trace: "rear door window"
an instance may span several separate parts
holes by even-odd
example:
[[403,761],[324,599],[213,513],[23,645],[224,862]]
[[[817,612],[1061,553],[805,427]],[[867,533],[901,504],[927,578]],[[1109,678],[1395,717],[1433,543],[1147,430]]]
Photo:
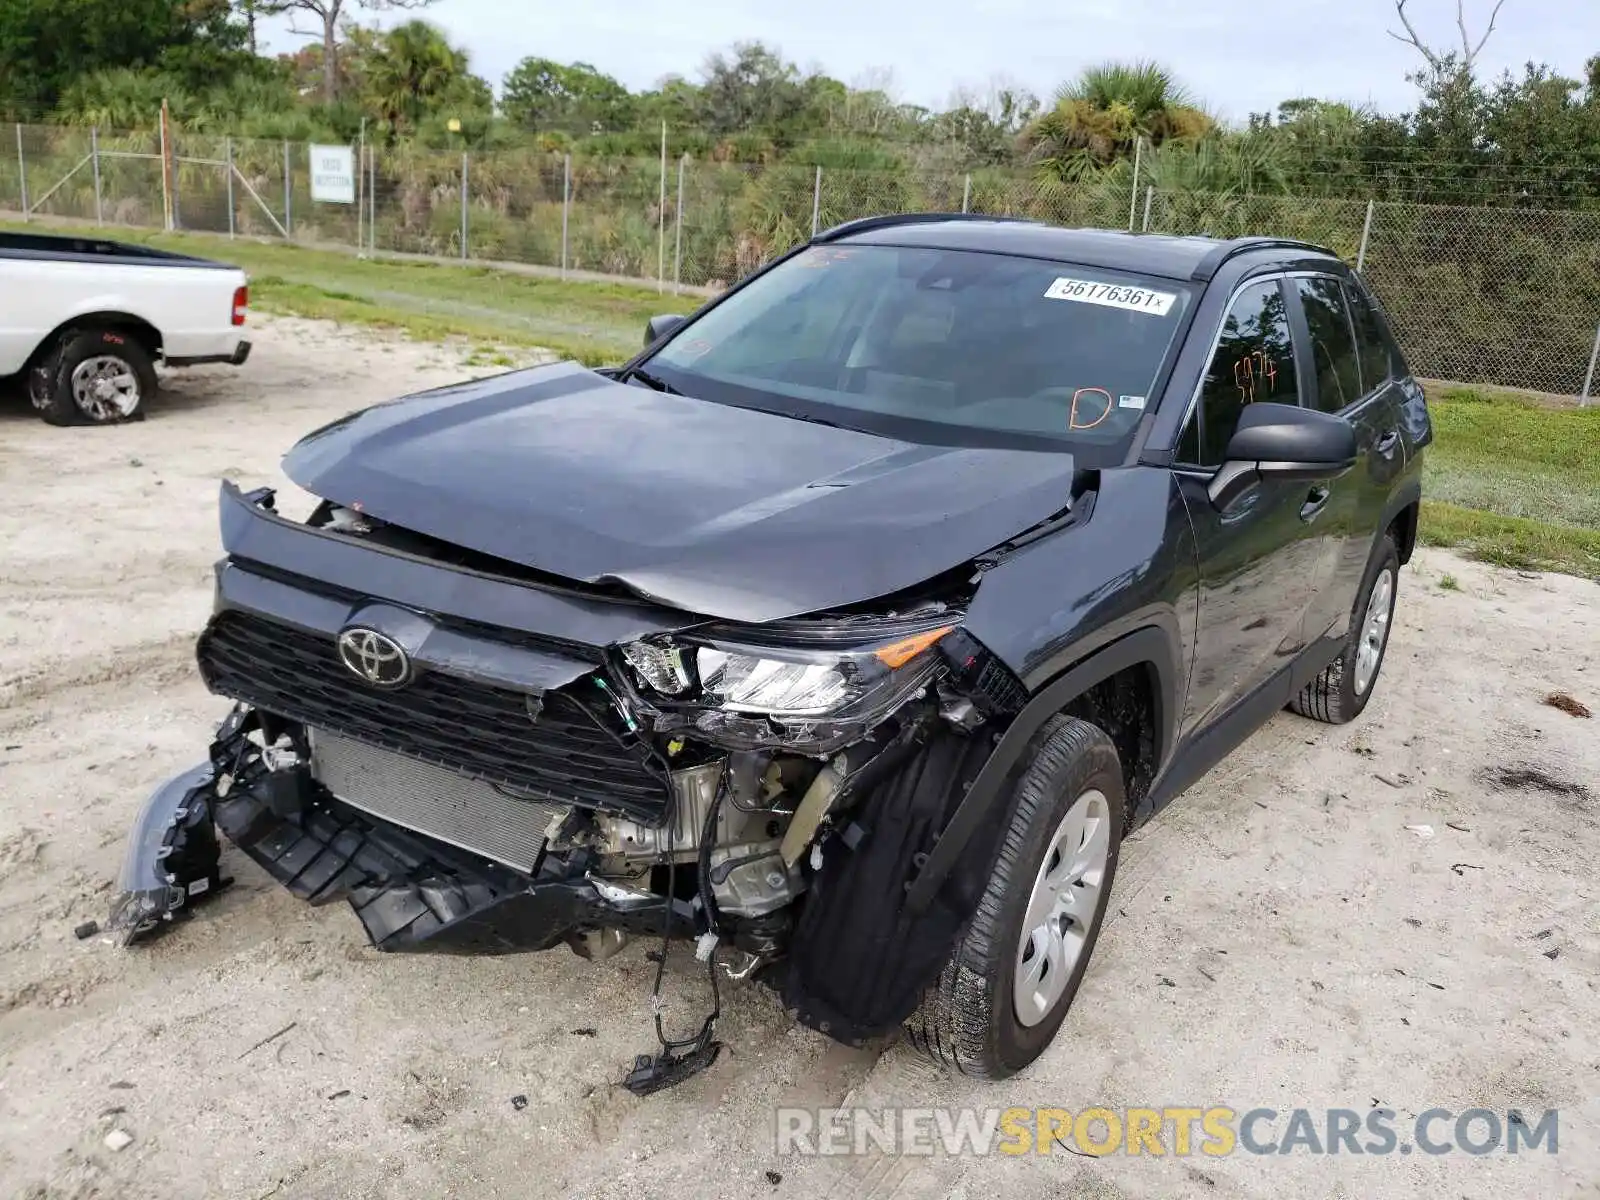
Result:
[[1387,381],[1394,374],[1389,340],[1383,323],[1372,300],[1358,284],[1347,282],[1344,289],[1351,313],[1360,367],[1363,392],[1370,392]]
[[1311,351],[1315,366],[1316,390],[1316,407],[1326,412],[1338,412],[1355,403],[1363,394],[1359,356],[1342,287],[1338,280],[1328,276],[1315,276],[1295,279],[1309,331]]

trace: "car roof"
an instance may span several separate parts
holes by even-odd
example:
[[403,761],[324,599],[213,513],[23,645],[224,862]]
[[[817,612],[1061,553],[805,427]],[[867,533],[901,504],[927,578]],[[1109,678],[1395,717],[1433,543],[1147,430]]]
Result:
[[962,214],[910,214],[898,216],[872,217],[843,224],[818,235],[815,241],[889,245],[987,252],[1142,273],[1177,280],[1208,281],[1227,260],[1242,254],[1280,259],[1326,258],[1338,261],[1333,251],[1305,242],[1264,237],[1227,239],[1135,233],[1093,228],[1064,228],[1027,220]]

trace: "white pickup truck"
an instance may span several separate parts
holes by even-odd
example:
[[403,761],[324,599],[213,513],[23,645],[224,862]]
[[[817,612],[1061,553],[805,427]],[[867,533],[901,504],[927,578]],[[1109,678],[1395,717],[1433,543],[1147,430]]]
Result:
[[91,237],[0,233],[0,377],[24,375],[29,398],[44,420],[54,424],[102,424],[138,418],[157,385],[155,364],[178,367],[207,363],[243,364],[251,348],[243,334],[248,298],[246,274],[237,268],[203,259]]

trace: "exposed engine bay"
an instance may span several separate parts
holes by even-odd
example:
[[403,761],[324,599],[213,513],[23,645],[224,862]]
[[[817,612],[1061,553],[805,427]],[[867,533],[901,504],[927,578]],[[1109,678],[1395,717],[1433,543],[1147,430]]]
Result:
[[[217,610],[197,646],[200,670],[210,689],[235,701],[203,764],[151,796],[132,841],[112,925],[131,941],[224,884],[214,827],[294,894],[316,905],[346,899],[380,950],[498,953],[566,946],[589,960],[612,956],[634,936],[697,939],[699,956],[734,979],[757,978],[777,988],[805,1021],[842,1040],[857,1041],[892,1029],[937,961],[908,976],[896,957],[946,946],[958,920],[954,908],[918,918],[931,936],[910,937],[894,902],[804,922],[808,894],[823,888],[847,897],[849,864],[867,853],[891,892],[905,888],[991,744],[992,726],[1021,706],[1021,685],[960,628],[961,581],[945,579],[896,605],[744,627],[699,619],[610,646],[438,616],[276,568],[264,536],[288,532],[368,546],[439,576],[485,564],[439,563],[437,548],[353,510],[325,503],[298,528],[275,514],[271,492],[224,496],[225,519],[248,519],[232,540],[251,549],[219,563]],[[893,840],[875,831],[876,810],[910,762],[936,752],[951,768],[917,802],[930,809],[920,826],[897,814]],[[638,1089],[649,1091],[713,1055],[710,1020],[699,1036],[674,1042],[662,1033],[663,1055],[640,1059]],[[863,957],[894,969],[905,997],[855,1005],[837,964]]]

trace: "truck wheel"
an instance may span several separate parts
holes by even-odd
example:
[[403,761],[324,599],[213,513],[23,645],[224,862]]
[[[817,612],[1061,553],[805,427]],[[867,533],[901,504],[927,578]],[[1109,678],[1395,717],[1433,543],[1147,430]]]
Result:
[[29,398],[45,421],[54,425],[107,424],[142,418],[142,404],[158,387],[155,371],[149,355],[132,337],[112,328],[68,332],[56,350],[35,366],[29,377]]
[[1386,533],[1368,570],[1353,613],[1350,629],[1340,656],[1291,700],[1289,708],[1303,716],[1335,725],[1350,722],[1363,711],[1374,689],[1384,658],[1396,600],[1399,562],[1394,538]]
[[1006,1078],[1034,1062],[1055,1037],[1081,983],[1101,926],[1118,861],[1125,801],[1122,771],[1114,745],[1102,729],[1064,715],[1047,722],[1032,743],[1024,771],[1012,794],[1009,821],[988,883],[973,918],[941,974],[905,1027],[910,1041],[937,1062],[965,1074],[992,1079]]

